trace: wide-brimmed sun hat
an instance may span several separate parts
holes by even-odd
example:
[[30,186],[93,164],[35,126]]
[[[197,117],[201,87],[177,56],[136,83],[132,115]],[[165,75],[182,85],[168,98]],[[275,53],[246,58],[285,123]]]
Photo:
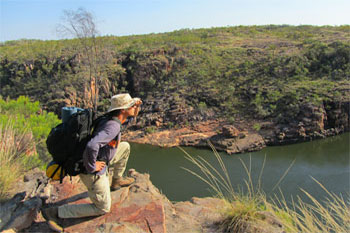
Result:
[[119,94],[111,97],[111,105],[107,112],[109,113],[110,112],[114,111],[114,110],[127,109],[133,106],[140,98],[134,97],[136,98],[132,98],[130,95],[131,94]]

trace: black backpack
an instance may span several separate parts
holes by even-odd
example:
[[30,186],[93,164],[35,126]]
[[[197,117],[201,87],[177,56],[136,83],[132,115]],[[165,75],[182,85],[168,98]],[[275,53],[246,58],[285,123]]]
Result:
[[52,157],[54,162],[58,165],[55,171],[51,175],[50,173],[51,179],[61,167],[60,176],[61,183],[65,175],[75,176],[81,173],[86,173],[85,168],[83,165],[83,153],[87,144],[93,135],[93,131],[103,120],[107,121],[111,116],[106,115],[96,118],[96,114],[90,109],[85,109],[70,115],[67,121],[58,125],[50,131],[46,141],[47,148]]

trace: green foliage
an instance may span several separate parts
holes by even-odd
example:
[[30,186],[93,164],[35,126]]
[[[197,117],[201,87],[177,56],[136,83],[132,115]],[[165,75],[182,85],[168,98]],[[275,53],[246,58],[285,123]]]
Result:
[[205,102],[200,102],[198,105],[199,110],[202,110],[203,111],[207,109],[207,106]]
[[23,133],[28,130],[33,134],[33,137],[36,144],[36,148],[43,163],[50,161],[50,156],[47,151],[45,141],[51,129],[61,122],[60,121],[57,116],[52,113],[48,113],[41,110],[40,105],[38,101],[33,102],[27,97],[21,96],[14,100],[4,100],[0,97],[0,124],[5,125],[9,124],[14,118],[13,129],[21,133]]
[[[340,88],[347,82],[350,75],[350,65],[349,26],[332,27],[328,26],[317,27],[313,26],[266,25],[264,26],[246,26],[203,29],[184,29],[168,33],[117,37],[109,36],[95,38],[101,46],[101,54],[105,59],[98,72],[101,77],[99,111],[105,110],[109,102],[104,100],[117,93],[128,92],[144,98],[150,95],[157,96],[164,96],[168,93],[173,96],[179,96],[196,109],[200,109],[216,107],[221,117],[229,118],[239,114],[259,118],[279,117],[284,119],[295,115],[303,101],[309,101],[317,104],[330,99],[349,98],[349,93]],[[90,87],[89,78],[89,70],[86,58],[78,51],[77,40],[43,41],[29,40],[3,42],[0,46],[0,89],[2,96],[14,99],[22,95],[30,96],[45,105],[45,109],[58,113],[61,107],[67,103],[67,99],[72,100],[72,104],[84,108],[90,106],[85,97]]]
[[253,129],[257,131],[260,131],[261,127],[261,124],[257,123],[256,122],[253,126]]
[[151,134],[156,132],[157,130],[158,129],[154,126],[149,126],[151,127],[147,127],[145,131],[146,131],[147,134]]
[[172,122],[168,122],[167,125],[167,127],[171,129],[172,128],[174,128],[175,124]]

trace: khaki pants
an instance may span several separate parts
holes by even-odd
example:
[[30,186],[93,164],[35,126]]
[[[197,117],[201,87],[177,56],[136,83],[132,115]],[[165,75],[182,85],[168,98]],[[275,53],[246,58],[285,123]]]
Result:
[[[109,182],[108,171],[102,175],[86,174],[79,174],[81,180],[88,189],[88,195],[92,202],[91,204],[75,204],[69,205],[69,204],[58,207],[58,214],[60,218],[76,218],[92,216],[102,215],[109,212],[111,207],[110,183]],[[122,176],[125,171],[130,152],[130,147],[129,143],[125,142],[121,142],[118,146],[115,157],[110,161],[110,166],[114,168],[114,173],[113,178],[117,178]]]

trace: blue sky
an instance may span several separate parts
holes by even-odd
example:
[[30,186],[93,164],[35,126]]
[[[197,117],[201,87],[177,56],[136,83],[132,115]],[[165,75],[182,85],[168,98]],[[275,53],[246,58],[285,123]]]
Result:
[[230,0],[122,0],[0,0],[0,41],[23,39],[40,39],[44,40],[61,39],[55,32],[55,28],[60,21],[64,10],[76,10],[81,6],[94,14],[101,35],[114,35],[118,36],[125,35],[167,32],[187,28],[207,28],[221,26],[252,25],[281,24],[300,25],[304,24],[313,25],[339,25],[350,24],[350,0]]

